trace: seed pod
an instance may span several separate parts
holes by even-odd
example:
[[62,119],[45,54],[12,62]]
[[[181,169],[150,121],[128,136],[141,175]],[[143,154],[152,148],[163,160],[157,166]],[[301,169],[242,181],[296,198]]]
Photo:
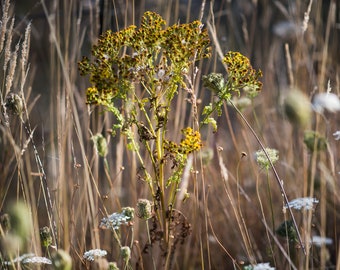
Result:
[[9,93],[6,98],[5,105],[7,112],[12,115],[17,115],[21,116],[21,115],[23,108],[23,103],[22,99],[18,94],[10,93]]
[[150,219],[152,216],[152,202],[146,199],[139,199],[137,203],[136,210],[136,215],[140,218],[146,220]]
[[311,117],[311,104],[307,96],[299,90],[297,89],[294,89],[290,90],[284,102],[284,107],[285,113],[288,119],[293,125],[298,126],[304,127],[308,125],[310,123]]
[[306,130],[304,133],[304,142],[307,148],[312,152],[317,151],[321,151],[326,149],[327,147],[327,139],[316,132],[311,130]]
[[58,251],[52,255],[52,263],[54,267],[54,269],[59,270],[71,270],[72,268],[72,260],[69,254],[65,251],[61,249],[58,249]]
[[121,255],[123,259],[126,263],[130,260],[131,256],[131,251],[129,247],[128,246],[125,246],[121,247]]
[[49,247],[52,243],[52,237],[49,227],[46,227],[46,226],[40,229],[40,236],[42,244],[45,247]]
[[108,150],[107,143],[106,139],[104,138],[102,134],[98,133],[96,135],[92,136],[92,139],[94,143],[96,149],[99,155],[99,156],[104,157],[108,154]]

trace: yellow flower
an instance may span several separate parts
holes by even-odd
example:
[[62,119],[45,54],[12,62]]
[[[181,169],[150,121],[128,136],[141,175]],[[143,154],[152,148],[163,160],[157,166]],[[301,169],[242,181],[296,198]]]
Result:
[[240,89],[244,89],[249,97],[255,97],[262,88],[262,84],[258,79],[263,76],[261,70],[257,71],[253,69],[248,58],[240,53],[231,51],[224,56],[223,63],[227,64],[228,72],[228,83],[230,83],[232,88],[236,90]]
[[188,127],[182,130],[182,132],[185,137],[181,142],[179,148],[179,152],[186,154],[188,154],[194,151],[199,150],[202,146],[202,144],[200,134],[198,131],[194,131],[191,127]]

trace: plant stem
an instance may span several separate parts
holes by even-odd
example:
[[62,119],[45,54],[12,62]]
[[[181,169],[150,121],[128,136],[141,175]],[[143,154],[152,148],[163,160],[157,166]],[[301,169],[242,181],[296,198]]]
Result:
[[[261,148],[265,154],[269,162],[273,172],[276,180],[278,184],[285,203],[288,205],[289,201],[286,193],[284,189],[282,181],[279,176],[267,152],[264,146],[254,130],[253,129],[242,113],[235,105],[230,99],[229,101],[232,106],[233,106],[236,111],[240,116],[247,126],[259,144]],[[303,251],[304,255],[307,255],[306,250],[304,245],[295,219],[291,209],[292,208],[288,207],[288,210],[293,222],[298,237],[299,243]]]

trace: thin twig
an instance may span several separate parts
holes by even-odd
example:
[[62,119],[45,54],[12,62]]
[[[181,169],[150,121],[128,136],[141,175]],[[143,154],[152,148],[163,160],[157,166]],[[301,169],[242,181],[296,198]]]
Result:
[[[254,130],[253,129],[242,113],[235,105],[230,99],[229,101],[232,106],[233,106],[237,113],[238,113],[249,129],[254,136],[256,140],[265,154],[269,162],[271,167],[280,189],[282,195],[286,204],[288,205],[289,201],[283,186],[283,184],[271,160],[264,146]],[[306,251],[305,246],[302,241],[301,235],[300,235],[298,227],[292,211],[290,207],[288,207],[288,210],[292,219],[295,229],[296,230],[299,242],[304,253],[306,256]]]

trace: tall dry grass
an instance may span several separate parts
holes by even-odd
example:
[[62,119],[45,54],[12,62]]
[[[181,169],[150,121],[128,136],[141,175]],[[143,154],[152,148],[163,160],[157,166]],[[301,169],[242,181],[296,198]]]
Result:
[[[236,50],[249,57],[254,67],[263,69],[263,91],[242,112],[265,146],[279,150],[279,161],[274,164],[289,199],[305,197],[317,198],[319,202],[312,211],[293,211],[306,251],[306,255],[297,242],[291,243],[275,231],[281,223],[291,218],[283,209],[285,203],[271,170],[267,171],[257,165],[254,153],[261,148],[239,114],[226,103],[222,116],[218,120],[219,130],[214,135],[209,128],[202,130],[205,148],[214,150],[214,158],[207,164],[202,164],[199,155],[193,157],[192,168],[188,167],[182,181],[186,185],[191,198],[178,202],[177,207],[191,224],[191,233],[182,246],[178,246],[173,261],[172,269],[241,269],[244,265],[268,262],[277,269],[339,269],[339,142],[331,135],[339,129],[339,113],[312,113],[312,119],[306,127],[290,124],[284,113],[283,102],[290,87],[298,88],[311,100],[316,93],[326,92],[328,80],[334,94],[340,96],[339,4],[335,1],[194,1],[91,1],[47,1],[43,0],[17,17],[18,2],[14,8],[7,0],[2,2],[0,42],[1,79],[0,196],[1,215],[11,212],[15,202],[22,201],[28,214],[26,221],[33,224],[23,242],[9,250],[8,242],[2,241],[0,257],[8,262],[25,253],[33,253],[55,260],[54,253],[61,248],[72,257],[73,269],[107,269],[107,263],[115,260],[122,269],[124,263],[111,231],[99,229],[100,219],[127,206],[135,206],[138,199],[148,196],[147,187],[138,176],[138,163],[134,152],[125,150],[126,142],[123,137],[111,137],[110,132],[115,119],[101,108],[85,105],[85,90],[88,85],[87,79],[79,76],[77,62],[85,55],[89,55],[91,46],[96,43],[98,36],[107,29],[120,30],[132,24],[139,25],[143,11],[151,10],[159,13],[169,24],[189,22],[199,18],[209,28],[213,50],[212,59],[200,63],[198,77],[212,71],[225,73],[218,51]],[[121,237],[125,246],[133,242],[130,268],[162,269],[162,259],[156,245],[146,253],[142,251],[148,241],[146,224],[135,218],[133,230],[122,228]],[[187,93],[179,90],[175,107],[171,112],[173,127],[169,134],[174,141],[179,141],[181,128],[192,123],[192,106],[186,101]],[[324,151],[309,151],[303,141],[305,129],[315,130],[328,141]],[[107,162],[95,152],[91,136],[100,132],[108,142]],[[214,97],[203,86],[198,78],[194,83],[197,97],[202,102],[199,111]],[[38,230],[46,225],[52,231],[52,245],[47,249],[41,246]],[[84,251],[97,248],[109,251],[105,258],[89,262],[83,258]],[[7,106],[10,92],[17,94],[22,102],[20,113]],[[333,244],[317,246],[309,243],[313,235],[331,238]],[[0,236],[8,234],[2,221]],[[10,242],[17,243],[16,235],[11,235]],[[21,269],[23,265],[15,264],[13,269]],[[300,28],[305,21],[306,27],[303,33]],[[42,265],[43,269],[51,267]]]

